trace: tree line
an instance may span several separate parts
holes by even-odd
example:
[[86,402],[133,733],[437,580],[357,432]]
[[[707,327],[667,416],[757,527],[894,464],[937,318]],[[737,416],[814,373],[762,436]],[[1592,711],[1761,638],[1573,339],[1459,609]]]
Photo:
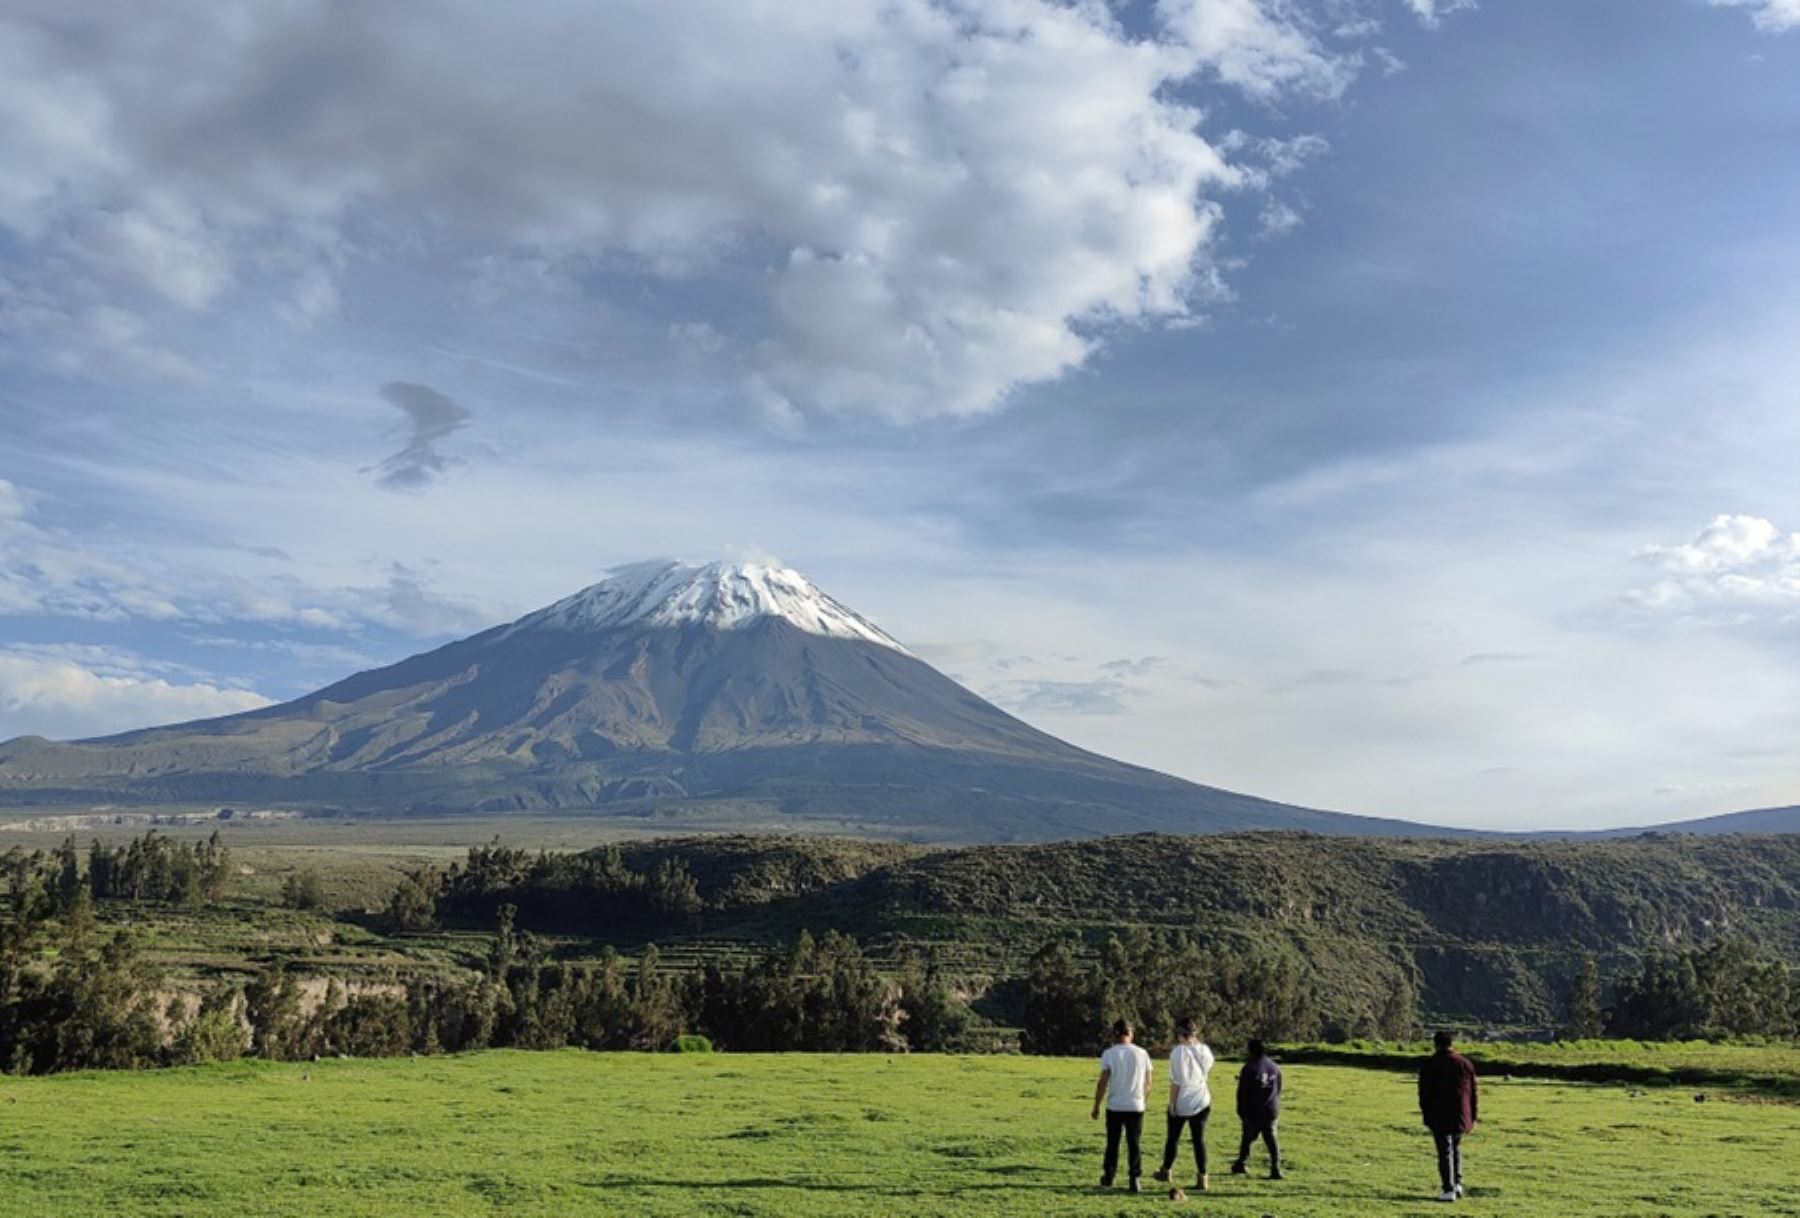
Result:
[[[129,1068],[228,1060],[248,1053],[274,1060],[460,1051],[490,1047],[664,1050],[683,1042],[746,1051],[942,1050],[961,1047],[971,1014],[933,963],[908,956],[895,972],[879,972],[852,938],[832,931],[752,955],[733,969],[714,962],[698,972],[665,969],[653,944],[631,962],[610,947],[595,961],[556,960],[538,934],[520,928],[517,907],[500,905],[481,967],[454,974],[436,972],[358,985],[302,978],[275,963],[244,984],[222,982],[199,994],[184,992],[142,954],[130,928],[103,935],[94,914],[94,899],[192,904],[219,892],[229,856],[216,839],[184,847],[151,834],[124,847],[95,849],[84,872],[72,840],[52,852],[12,850],[0,858],[9,911],[0,931],[0,1068],[12,1073],[44,1073],[87,1068]],[[443,885],[424,873],[402,883],[389,906],[389,921],[417,928],[434,923]]]
[[[93,914],[96,901],[190,905],[220,898],[230,859],[217,837],[185,846],[151,833],[120,847],[91,846],[84,866],[72,838],[54,850],[0,853],[9,913],[0,932],[0,1068],[19,1073],[225,1060],[248,1053],[271,1059],[451,1052],[491,1047],[662,1050],[686,1043],[740,1051],[939,1051],[978,1048],[975,1013],[930,952],[909,952],[883,970],[853,937],[832,930],[686,971],[667,968],[654,944],[630,960],[609,946],[597,960],[559,960],[511,901],[494,905],[486,946],[471,968],[397,975],[361,984],[298,976],[273,963],[250,978],[183,992],[141,954],[129,928],[104,935]],[[1216,942],[1134,928],[1091,953],[1073,938],[1047,942],[1031,957],[1025,975],[992,988],[1009,997],[988,1016],[1016,1022],[1027,1053],[1086,1054],[1113,1018],[1131,1019],[1146,1043],[1166,1042],[1178,1017],[1194,1017],[1213,1044],[1231,1047],[1250,1039],[1410,1038],[1417,1032],[1418,984],[1410,963],[1396,956],[1350,1006],[1315,962],[1283,939]],[[1569,992],[1572,1034],[1664,1038],[1795,1035],[1800,994],[1786,965],[1761,958],[1745,939],[1724,939],[1702,950],[1651,955],[1617,983],[1613,1006],[1602,1008],[1599,971],[1585,960]],[[579,909],[604,909],[627,924],[700,906],[694,879],[677,860],[635,873],[614,850],[556,857],[488,847],[471,851],[469,866],[407,876],[386,907],[393,930],[421,930],[435,925],[446,908],[466,917],[505,894],[537,895],[529,905],[546,930]]]
[[576,927],[602,935],[631,931],[698,914],[703,905],[698,884],[681,859],[666,859],[645,874],[632,869],[617,846],[606,846],[577,853],[523,850],[495,844],[470,849],[464,863],[453,864],[439,877],[412,877],[415,884],[430,883],[436,914],[450,921],[491,925],[503,906],[512,906],[521,924],[545,928]]
[[[929,953],[906,953],[895,968],[880,971],[852,937],[831,930],[748,955],[734,966],[715,960],[696,970],[668,970],[653,944],[631,961],[609,947],[594,961],[557,960],[537,933],[520,929],[517,909],[502,905],[480,966],[459,975],[426,973],[355,987],[331,980],[323,990],[275,964],[243,984],[221,983],[202,995],[182,995],[140,954],[128,929],[103,938],[77,902],[60,919],[13,916],[0,943],[0,1063],[13,1073],[219,1061],[248,1053],[271,1059],[451,1052],[493,1047],[662,1051],[686,1040],[735,1051],[942,1051],[972,1048],[973,1012]],[[1291,980],[1291,962],[1213,950],[1201,957],[1193,945],[1134,935],[1110,943],[1100,959],[1081,966],[1068,943],[1039,952],[1022,987],[1027,1050],[1048,1053],[1093,1051],[1104,1020],[1123,1010],[1142,1022],[1146,1039],[1165,1038],[1176,1014],[1199,1011],[1224,1043],[1255,1033],[1304,1036],[1308,997]]]
[[1734,934],[1703,948],[1674,952],[1652,952],[1644,958],[1638,971],[1618,978],[1612,1007],[1603,1007],[1599,974],[1592,957],[1582,960],[1568,993],[1569,1034],[1576,1039],[1607,1035],[1645,1040],[1718,1040],[1748,1037],[1791,1038],[1800,1033],[1800,988],[1786,963],[1761,957],[1752,941]]
[[1033,955],[1026,980],[1022,1046],[1029,1052],[1053,1054],[1087,1053],[1094,1046],[1095,1031],[1122,1017],[1132,1022],[1142,1043],[1160,1044],[1172,1041],[1176,1020],[1193,1017],[1205,1038],[1218,1045],[1241,1046],[1253,1037],[1286,1040],[1359,1037],[1410,1038],[1417,1030],[1418,987],[1410,971],[1395,962],[1377,998],[1365,1009],[1331,1021],[1323,1012],[1343,1005],[1326,1001],[1325,982],[1299,953],[1276,942],[1258,942],[1239,947],[1201,943],[1188,936],[1159,936],[1135,927],[1123,937],[1112,936],[1096,958],[1084,961],[1069,941],[1050,943]]
[[100,900],[166,904],[190,909],[222,898],[230,871],[230,854],[216,830],[209,838],[185,845],[151,831],[121,846],[108,847],[96,838],[86,852],[86,867],[72,835],[51,851],[13,846],[0,855],[0,880],[4,881],[15,918],[25,919],[66,915],[76,903]]

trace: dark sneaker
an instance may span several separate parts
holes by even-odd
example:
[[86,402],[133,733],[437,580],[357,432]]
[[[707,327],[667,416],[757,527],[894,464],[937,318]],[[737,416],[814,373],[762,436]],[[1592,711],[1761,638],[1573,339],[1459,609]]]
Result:
[[1210,1190],[1210,1175],[1201,1175],[1198,1178],[1194,1187],[1195,1191],[1204,1192]]
[[1167,1183],[1170,1179],[1170,1168],[1158,1168],[1152,1175],[1152,1179],[1158,1182]]
[[1128,1192],[1132,1194],[1138,1194],[1142,1192],[1138,1177],[1133,1177],[1129,1180],[1128,1187]]
[[1285,1179],[1284,1173],[1279,1167],[1271,1168],[1269,1175],[1269,1179],[1274,1180],[1281,1180]]
[[1231,1174],[1236,1175],[1243,1175],[1247,1174],[1247,1164],[1243,1161],[1236,1161],[1231,1164],[1230,1169]]
[[1112,1177],[1103,1175],[1099,1181],[1099,1188],[1111,1188],[1114,1182]]

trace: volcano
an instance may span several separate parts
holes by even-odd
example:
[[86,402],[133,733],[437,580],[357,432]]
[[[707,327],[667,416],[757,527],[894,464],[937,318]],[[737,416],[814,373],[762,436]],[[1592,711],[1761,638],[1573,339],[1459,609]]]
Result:
[[826,828],[941,841],[1042,840],[1154,830],[1187,833],[1253,829],[1297,829],[1357,835],[1437,832],[1406,822],[1305,809],[1203,786],[1087,752],[1029,726],[938,672],[872,622],[825,594],[796,571],[776,565],[654,562],[619,568],[606,580],[516,621],[347,679],[296,700],[242,714],[66,743],[26,736],[0,745],[0,802],[16,805],[246,803],[385,815],[554,811],[641,818],[674,827]]

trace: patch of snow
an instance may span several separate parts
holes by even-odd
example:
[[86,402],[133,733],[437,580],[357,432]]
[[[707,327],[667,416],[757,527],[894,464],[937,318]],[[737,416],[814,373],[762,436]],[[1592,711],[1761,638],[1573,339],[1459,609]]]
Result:
[[650,561],[614,568],[607,579],[513,622],[504,635],[535,627],[582,631],[599,630],[640,622],[658,627],[700,623],[724,630],[741,629],[762,618],[776,617],[812,634],[871,642],[909,654],[904,646],[857,613],[828,596],[792,568],[759,562],[692,564],[673,561]]

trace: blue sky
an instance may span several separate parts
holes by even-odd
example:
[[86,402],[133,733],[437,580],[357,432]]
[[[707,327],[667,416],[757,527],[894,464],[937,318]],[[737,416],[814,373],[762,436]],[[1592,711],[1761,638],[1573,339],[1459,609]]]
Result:
[[98,10],[0,1],[0,738],[81,735],[258,705],[532,609],[641,557],[779,556],[977,690],[1071,741],[1202,781],[1315,805],[1501,827],[1625,825],[1800,800],[1800,495],[1791,471],[1800,407],[1800,6],[1687,0],[1175,0],[1114,6],[992,0],[821,8],[672,3],[533,9],[288,6],[240,12],[173,3],[119,25]]

